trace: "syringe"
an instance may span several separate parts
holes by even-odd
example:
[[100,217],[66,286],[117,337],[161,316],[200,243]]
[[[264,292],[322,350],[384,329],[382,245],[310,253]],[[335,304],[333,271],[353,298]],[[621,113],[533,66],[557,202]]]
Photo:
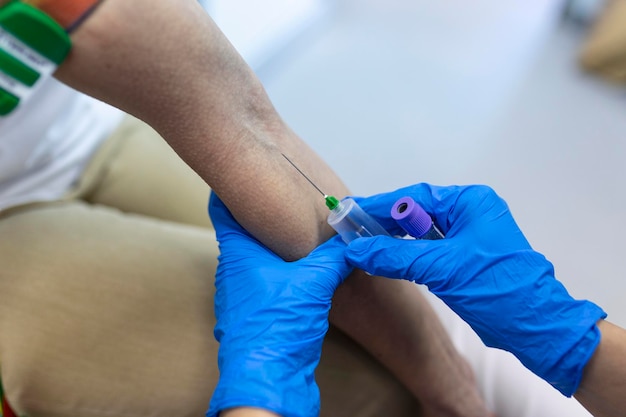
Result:
[[286,156],[282,154],[285,159],[324,197],[326,205],[331,212],[327,219],[328,224],[341,236],[343,240],[347,243],[359,237],[370,237],[376,235],[385,235],[389,236],[389,233],[369,215],[351,198],[347,198],[342,201],[331,195],[327,195]]

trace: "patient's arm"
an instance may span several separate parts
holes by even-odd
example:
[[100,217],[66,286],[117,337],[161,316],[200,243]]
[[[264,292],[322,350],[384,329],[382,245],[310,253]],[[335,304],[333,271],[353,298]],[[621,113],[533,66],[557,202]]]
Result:
[[607,321],[602,320],[597,323],[602,335],[600,343],[591,359],[586,365],[581,383],[575,395],[576,399],[595,416],[602,417],[622,416],[626,411],[626,398],[623,394],[626,390],[626,330]]
[[[264,243],[288,260],[300,258],[333,233],[325,221],[327,211],[321,198],[280,154],[285,153],[326,192],[341,197],[349,193],[347,188],[325,163],[284,123],[274,109],[258,79],[195,0],[106,0],[71,37],[75,48],[55,76],[71,86],[114,105],[144,120],[158,131],[172,147],[220,196],[240,223]],[[368,349],[395,373],[415,395],[434,408],[441,404],[461,411],[444,415],[486,416],[470,375],[428,306],[414,287],[399,281],[352,276],[336,295],[331,321]]]
[[281,152],[289,156],[326,191],[342,197],[348,190],[332,172],[284,123],[274,109],[258,79],[195,0],[135,1],[106,0],[73,36],[74,48],[69,58],[56,74],[59,79],[80,90],[123,109],[145,121],[159,132],[182,158],[208,183],[230,209],[241,224],[267,245],[287,259],[301,258],[320,242],[332,234],[324,220],[326,209],[322,199],[282,156]]
[[224,411],[225,412],[220,413],[220,417],[281,417],[276,414],[265,410],[252,408],[245,408],[236,408]]

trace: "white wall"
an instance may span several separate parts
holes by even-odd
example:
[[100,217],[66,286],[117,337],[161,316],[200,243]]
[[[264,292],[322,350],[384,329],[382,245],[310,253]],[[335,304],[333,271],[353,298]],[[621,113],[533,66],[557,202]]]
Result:
[[256,70],[295,37],[326,14],[330,4],[325,0],[203,0],[201,2],[210,15],[244,58]]

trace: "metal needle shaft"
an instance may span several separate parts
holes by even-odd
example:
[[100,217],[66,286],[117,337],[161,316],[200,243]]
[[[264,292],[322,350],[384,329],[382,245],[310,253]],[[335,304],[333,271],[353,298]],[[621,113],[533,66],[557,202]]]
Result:
[[321,194],[326,198],[327,196],[319,187],[314,184],[312,180],[308,177],[284,154],[282,152],[281,154],[298,172]]

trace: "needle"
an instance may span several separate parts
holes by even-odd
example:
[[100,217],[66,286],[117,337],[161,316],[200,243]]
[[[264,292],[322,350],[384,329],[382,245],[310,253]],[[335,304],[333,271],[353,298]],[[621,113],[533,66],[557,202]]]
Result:
[[284,154],[282,152],[281,154],[302,176],[321,194],[322,194],[325,200],[326,205],[330,210],[334,210],[338,208],[338,206],[340,210],[342,206],[338,199],[333,196],[330,196],[326,194],[310,179]]
[[285,154],[281,153],[282,156],[300,173],[312,186],[326,198],[327,196],[317,185],[313,183],[313,181],[302,172]]

